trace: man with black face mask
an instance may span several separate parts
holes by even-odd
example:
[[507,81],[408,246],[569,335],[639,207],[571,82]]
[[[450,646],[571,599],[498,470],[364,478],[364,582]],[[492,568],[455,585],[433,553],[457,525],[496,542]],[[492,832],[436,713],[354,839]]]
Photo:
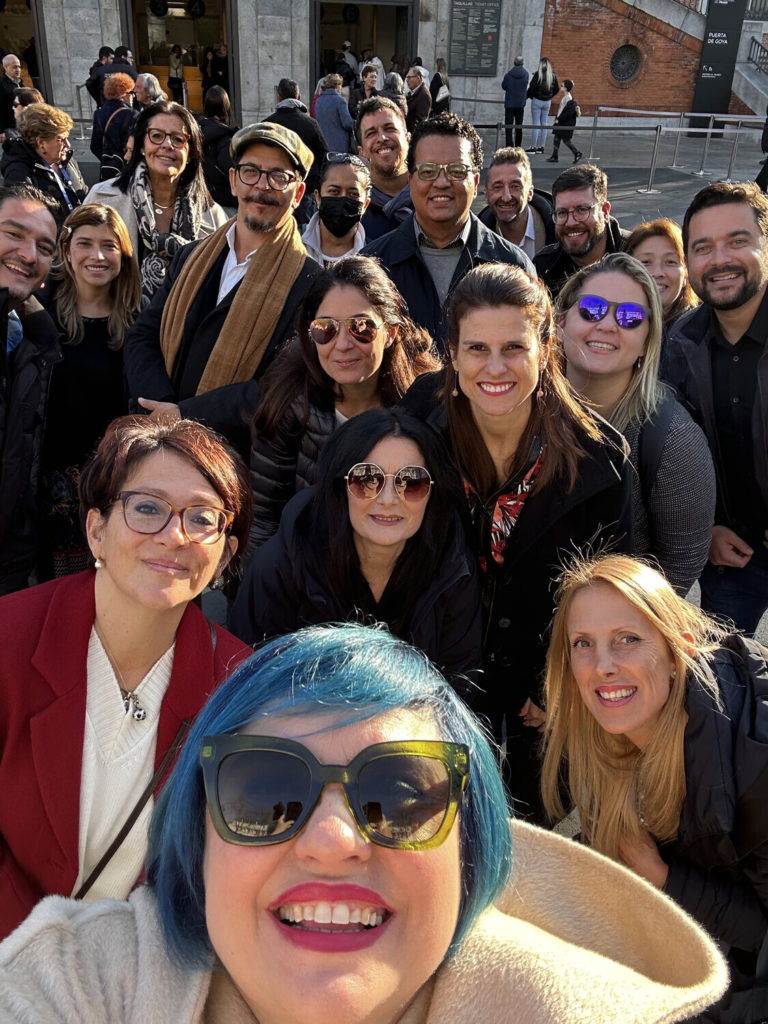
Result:
[[360,221],[370,201],[371,182],[368,168],[359,157],[342,153],[330,153],[322,167],[319,188],[314,192],[319,211],[313,215],[303,233],[302,240],[309,256],[324,266],[360,251],[366,243],[365,232]]

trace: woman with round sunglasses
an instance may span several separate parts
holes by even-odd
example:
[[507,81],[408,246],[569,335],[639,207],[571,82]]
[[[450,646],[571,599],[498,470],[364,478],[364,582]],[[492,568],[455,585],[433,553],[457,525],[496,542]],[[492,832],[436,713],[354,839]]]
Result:
[[732,986],[723,1001],[695,1020],[724,1024],[752,1024],[768,1017],[768,721],[768,670],[765,647],[725,630],[677,594],[662,575],[648,565],[623,555],[575,559],[561,579],[546,676],[547,716],[543,780],[544,802],[556,821],[572,802],[579,812],[583,840],[598,851],[621,862],[674,899],[706,929],[729,956]]
[[150,105],[141,112],[135,123],[133,151],[122,173],[116,178],[94,185],[85,201],[102,203],[117,210],[127,225],[142,278],[142,308],[146,307],[161,284],[172,258],[189,242],[208,236],[228,220],[224,212],[212,199],[205,183],[202,163],[203,155],[202,135],[198,123],[185,107],[177,103],[163,100]]
[[657,286],[661,302],[663,322],[663,340],[672,323],[686,312],[700,304],[699,300],[689,283],[681,230],[675,222],[664,218],[644,222],[634,227],[624,242],[623,251],[633,256],[645,266]]
[[[443,404],[431,413],[428,420],[445,433],[463,481],[471,519],[471,542],[481,568],[484,625],[482,693],[473,705],[489,719],[498,741],[505,740],[511,790],[521,813],[542,819],[538,780],[538,729],[544,721],[540,688],[546,653],[545,635],[553,610],[554,581],[563,555],[576,544],[609,542],[631,551],[630,470],[621,436],[579,404],[563,375],[547,288],[518,268],[494,263],[470,271],[455,289],[447,313],[449,360],[445,371]],[[427,376],[406,399],[406,406],[416,408],[418,392],[432,393],[435,385]]]
[[95,567],[0,599],[0,689],[3,711],[0,721],[0,783],[5,798],[0,805],[0,934],[7,935],[42,897],[50,893],[124,899],[142,875],[152,800],[191,721],[213,689],[248,650],[227,632],[208,623],[194,603],[206,586],[237,568],[237,551],[243,549],[249,524],[250,497],[245,466],[209,428],[185,419],[171,425],[136,416],[114,420],[79,480],[81,515]]
[[704,433],[659,379],[662,338],[662,313],[658,290],[646,268],[627,253],[613,253],[570,277],[558,295],[556,317],[571,385],[627,439],[634,472],[632,480],[635,553],[653,556],[678,593],[685,595],[699,576],[708,559],[715,505],[715,479],[712,459]]
[[365,411],[341,426],[323,449],[316,486],[302,490],[286,505],[277,534],[253,554],[231,611],[230,629],[249,645],[312,624],[358,619],[385,622],[392,633],[420,647],[450,679],[476,674],[481,660],[480,598],[476,562],[467,548],[459,513],[462,486],[438,434],[431,427],[398,409]]
[[714,944],[685,914],[623,868],[554,834],[507,819],[507,804],[493,752],[476,720],[421,653],[378,629],[314,627],[267,644],[216,692],[198,717],[153,816],[147,882],[125,904],[107,901],[85,908],[73,900],[47,900],[0,949],[0,1014],[4,1021],[43,1024],[94,1020],[125,1024],[164,1019],[179,1024],[451,1024],[515,1020],[552,1024],[578,1020],[598,1024],[665,1024],[686,1019],[716,999],[728,980]]
[[368,409],[395,405],[419,374],[437,368],[429,336],[410,319],[405,302],[377,260],[357,255],[332,263],[314,281],[297,317],[297,337],[282,350],[264,376],[254,420],[250,465],[254,502],[254,516],[248,551],[261,544],[277,530],[282,510],[293,494],[315,482],[317,462],[323,446],[342,422]]

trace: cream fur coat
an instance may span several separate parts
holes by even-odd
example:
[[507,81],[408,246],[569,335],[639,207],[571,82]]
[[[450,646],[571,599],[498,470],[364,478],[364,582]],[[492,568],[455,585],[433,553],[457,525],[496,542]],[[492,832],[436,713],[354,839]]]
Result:
[[[621,866],[558,836],[515,821],[513,828],[515,873],[501,902],[482,916],[456,956],[442,967],[400,1017],[400,1024],[660,1024],[686,1020],[715,1000],[726,987],[727,973],[722,959],[702,930],[668,899]],[[208,971],[182,971],[167,959],[151,890],[145,888],[135,891],[127,903],[104,901],[87,905],[59,897],[48,897],[0,947],[0,1022],[34,1024],[253,1024],[254,1019],[225,975]]]

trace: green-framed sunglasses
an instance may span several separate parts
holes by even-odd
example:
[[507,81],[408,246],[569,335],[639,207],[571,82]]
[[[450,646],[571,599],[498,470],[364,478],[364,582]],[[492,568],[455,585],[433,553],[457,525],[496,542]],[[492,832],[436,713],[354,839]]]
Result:
[[326,784],[341,785],[347,804],[361,834],[376,845],[401,850],[427,850],[439,846],[451,831],[469,775],[469,751],[466,745],[442,741],[407,740],[378,743],[365,748],[347,765],[322,765],[304,745],[292,740],[266,736],[223,734],[203,737],[200,755],[207,805],[216,832],[223,841],[238,845],[271,845],[293,839],[308,821]]

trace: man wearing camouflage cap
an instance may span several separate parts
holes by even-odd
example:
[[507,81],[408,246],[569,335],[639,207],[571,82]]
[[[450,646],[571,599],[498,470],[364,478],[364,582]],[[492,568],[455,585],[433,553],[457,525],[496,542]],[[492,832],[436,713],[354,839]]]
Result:
[[177,415],[200,420],[222,433],[246,456],[249,450],[247,413],[255,407],[256,383],[282,344],[292,333],[294,316],[321,267],[306,255],[293,215],[305,191],[304,180],[313,161],[312,153],[296,134],[278,123],[266,122],[245,126],[231,138],[230,186],[239,203],[236,217],[209,237],[185,247],[173,260],[164,284],[128,332],[125,348],[125,368],[132,401],[153,415]]

